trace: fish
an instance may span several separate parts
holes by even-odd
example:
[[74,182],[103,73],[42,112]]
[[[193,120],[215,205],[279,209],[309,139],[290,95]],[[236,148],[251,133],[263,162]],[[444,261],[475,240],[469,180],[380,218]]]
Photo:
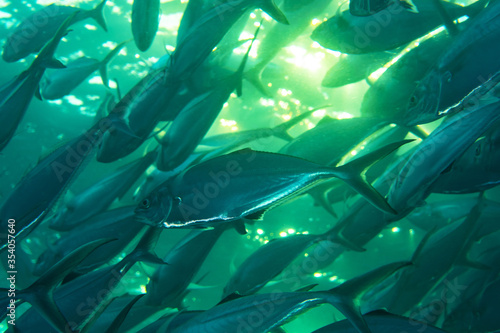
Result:
[[[412,114],[406,112],[409,100],[419,82],[432,67],[440,56],[452,42],[452,37],[444,31],[434,36],[420,41],[418,46],[400,54],[401,57],[384,72],[376,81],[371,83],[370,87],[364,95],[360,110],[362,117],[377,117],[389,120],[403,126],[407,126],[413,122]],[[399,93],[394,95],[395,88]]]
[[298,157],[320,164],[336,164],[358,144],[364,139],[378,130],[387,125],[387,122],[374,117],[375,118],[364,117],[341,119],[335,119],[325,115],[315,127],[303,133],[288,143],[279,150],[280,153]]
[[[164,263],[151,253],[151,246],[156,244],[159,233],[153,228],[146,231],[137,245],[127,256],[117,263],[103,268],[98,269],[65,283],[58,287],[53,291],[53,297],[55,304],[60,310],[65,319],[65,325],[57,330],[66,332],[66,329],[74,331],[80,328],[88,320],[94,320],[93,316],[98,315],[100,306],[104,306],[111,301],[110,294],[115,291],[120,293],[119,283],[134,264],[138,261],[143,261],[159,263]],[[16,324],[16,328],[24,332],[36,330],[47,332],[53,331],[50,324],[36,311],[32,307],[20,316]],[[76,261],[74,265],[79,265]],[[72,259],[67,256],[68,260]],[[84,327],[81,331],[85,331]]]
[[104,85],[108,87],[107,65],[121,50],[125,46],[127,42],[119,43],[101,62],[93,58],[83,57],[79,58],[74,61],[67,64],[65,68],[54,70],[50,70],[46,71],[44,76],[41,81],[40,88],[40,94],[44,100],[56,100],[68,95],[94,72],[99,70]]
[[[495,2],[488,6],[468,24],[466,29],[454,38],[453,42],[439,58],[436,63],[416,87],[407,104],[405,115],[413,120],[408,125],[422,124],[430,122],[440,118],[449,112],[448,108],[453,107],[472,91],[476,88],[484,84],[487,80],[496,75],[500,68],[495,60],[495,55],[499,54],[500,49],[494,48],[494,43],[499,37],[496,27],[500,25],[498,17],[500,5]],[[469,66],[463,66],[466,62]]]
[[39,88],[39,84],[47,67],[64,67],[63,64],[53,58],[55,50],[58,46],[61,39],[67,34],[67,30],[77,13],[72,13],[61,25],[50,41],[43,48],[27,70],[24,71],[8,83],[0,88],[0,121],[2,125],[0,133],[0,151],[5,147],[12,138],[28,107],[33,97],[37,92]]
[[242,262],[235,273],[231,277],[225,286],[223,291],[222,300],[233,294],[242,295],[250,295],[256,293],[262,288],[271,280],[277,276],[296,258],[304,251],[314,243],[321,241],[325,237],[324,235],[302,234],[298,234],[272,240],[260,247]]
[[158,152],[153,150],[141,158],[122,166],[106,177],[104,177],[99,181],[75,195],[64,204],[60,206],[57,212],[51,219],[50,225],[53,226],[83,225],[82,222],[104,211],[117,199],[122,199],[126,193],[138,179],[155,160]]
[[494,187],[500,183],[500,178],[496,167],[500,159],[500,153],[498,148],[498,128],[492,127],[493,133],[487,133],[484,137],[480,138],[471,146],[442,173],[432,186],[432,193],[463,194],[481,192]]
[[400,219],[422,204],[425,199],[431,192],[432,184],[444,170],[485,132],[499,118],[498,108],[500,108],[500,102],[493,99],[478,105],[469,107],[468,109],[454,115],[435,130],[421,143],[412,155],[408,157],[406,164],[400,171],[388,194],[388,201],[398,214],[387,218],[388,221],[395,221]]
[[[18,241],[25,237],[37,226],[42,222],[70,183],[74,180],[83,164],[88,161],[92,152],[102,136],[102,129],[106,130],[110,123],[103,120],[81,135],[71,140],[58,148],[44,158],[40,160],[36,166],[28,172],[12,191],[9,196],[3,203],[0,209],[1,225],[7,230],[8,220],[15,220],[15,236]],[[7,243],[7,234],[1,236],[0,251],[5,250]]]
[[442,281],[447,272],[457,263],[467,264],[471,266],[478,266],[466,257],[471,244],[470,240],[478,226],[477,222],[482,213],[482,202],[480,199],[465,220],[456,222],[434,232],[429,232],[415,251],[412,260],[415,264],[401,271],[394,285],[373,306],[378,307],[382,306],[390,312],[397,313],[405,313],[420,302],[432,289],[435,285]]
[[169,74],[166,69],[160,69],[150,73],[135,85],[116,105],[110,113],[114,115],[130,129],[130,133],[120,131],[106,132],[97,152],[97,161],[104,163],[111,163],[132,153],[144,143],[162,117],[164,112],[168,109],[169,104],[180,88],[180,82],[168,79]]
[[150,306],[169,307],[180,307],[188,286],[198,271],[217,241],[225,230],[225,228],[217,228],[213,230],[193,230],[176,244],[163,259],[169,265],[160,265],[152,275],[146,288],[147,292],[144,298],[144,303]]
[[[262,93],[269,96],[270,93],[265,85],[269,82],[262,83],[262,76],[264,71],[269,68],[270,63],[282,49],[294,41],[309,27],[312,20],[323,12],[331,2],[328,0],[320,0],[308,1],[307,4],[299,2],[295,0],[286,0],[283,4],[283,13],[290,24],[282,24],[279,22],[275,23],[268,32],[264,31],[265,35],[260,44],[257,52],[258,54],[255,62],[245,73],[245,78],[257,88]],[[286,75],[286,73],[279,73],[279,75]]]
[[[130,223],[133,219],[133,206],[126,206],[112,211],[115,218],[104,223],[105,221],[97,219],[77,229],[75,229],[65,234],[53,244],[49,245],[47,249],[39,256],[33,270],[33,274],[40,275],[76,248],[98,238],[114,238],[114,241],[104,245],[90,255],[79,264],[73,271],[75,274],[84,274],[93,270],[108,262],[123,251],[142,230],[142,226],[135,224],[130,226]],[[99,234],[94,231],[99,229]]]
[[252,220],[260,219],[264,212],[311,187],[321,180],[337,177],[345,181],[363,195],[373,204],[382,210],[392,212],[392,208],[386,204],[385,199],[368,184],[363,179],[362,173],[364,169],[406,142],[399,142],[387,146],[340,167],[331,167],[319,165],[300,158],[281,154],[262,152],[244,149],[206,161],[189,168],[155,190],[138,204],[136,211],[136,219],[140,222],[164,228],[189,227],[210,227],[219,223],[235,221],[244,218]]
[[[446,332],[427,323],[417,321],[414,319],[393,314],[383,310],[376,310],[363,315],[363,317],[370,329],[372,333],[402,332],[411,333],[420,333],[424,326],[427,333],[444,333]],[[348,321],[349,320],[342,320],[326,326],[312,332],[313,333],[356,333],[356,331]]]
[[[27,288],[22,290],[16,290],[16,298],[30,302],[32,306],[30,310],[45,319],[51,331],[54,328],[59,331],[64,331],[68,327],[68,323],[60,307],[56,304],[57,298],[55,295],[55,290],[65,276],[88,255],[100,246],[110,242],[110,239],[98,239],[81,246],[70,253],[51,268],[45,271],[43,275]],[[6,296],[8,290],[4,290]]]
[[21,22],[7,38],[7,42],[4,45],[2,55],[3,60],[7,62],[14,62],[24,58],[31,54],[39,51],[52,37],[67,18],[76,13],[70,25],[89,18],[93,19],[107,32],[107,26],[103,14],[103,10],[106,4],[107,0],[103,0],[93,10],[84,10],[69,6],[63,6],[52,4],[34,13]]
[[[341,285],[329,290],[323,291],[297,292],[278,292],[270,294],[259,294],[240,298],[220,304],[198,315],[172,331],[174,333],[196,331],[211,331],[215,330],[227,332],[239,332],[250,329],[254,332],[266,332],[285,323],[300,313],[323,303],[329,303],[343,313],[359,333],[371,332],[360,312],[357,300],[372,286],[378,282],[385,279],[399,269],[407,265],[407,262],[398,262],[383,266],[355,278]],[[262,320],[257,322],[253,321],[251,315],[260,312]],[[265,311],[266,315],[261,314]]]
[[323,79],[321,84],[323,87],[334,88],[340,87],[366,79],[374,72],[386,64],[398,54],[398,51],[390,52],[384,51],[358,55],[342,55],[336,63],[328,70]]
[[137,0],[133,1],[132,10],[132,18],[131,25],[135,43],[138,49],[143,52],[147,51],[152,44],[157,33],[160,17],[160,0]]
[[[416,39],[425,35],[440,26],[443,22],[432,1],[424,0],[413,2],[419,13],[409,11],[405,2],[399,1],[392,2],[387,8],[368,16],[354,16],[347,10],[340,11],[335,15],[319,25],[312,33],[311,38],[325,48],[349,54],[361,54],[391,50],[407,44]],[[470,16],[477,15],[488,1],[478,1],[466,7],[446,2],[442,2],[445,9],[453,20],[465,15]]]
[[195,149],[206,134],[221,111],[233,90],[237,90],[239,96],[242,94],[241,87],[243,73],[249,53],[258,34],[259,27],[237,71],[233,74],[217,83],[215,87],[209,91],[191,100],[180,112],[173,121],[167,132],[159,141],[162,146],[156,164],[158,169],[162,171],[170,171],[177,167],[188,158]]
[[227,2],[221,3],[206,12],[186,31],[185,36],[177,46],[171,58],[170,74],[174,80],[185,80],[205,61],[212,51],[222,39],[228,31],[244,13],[251,9],[260,8],[267,12],[272,17],[284,24],[288,24],[288,20],[275,4],[273,0],[258,0],[249,2],[241,0],[232,0]]

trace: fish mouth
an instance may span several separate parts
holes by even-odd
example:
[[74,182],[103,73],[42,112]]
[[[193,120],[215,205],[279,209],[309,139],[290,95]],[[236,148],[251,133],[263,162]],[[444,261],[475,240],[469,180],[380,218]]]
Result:
[[153,226],[156,226],[156,224],[151,221],[147,218],[143,216],[139,215],[135,215],[134,217],[134,221],[146,224]]

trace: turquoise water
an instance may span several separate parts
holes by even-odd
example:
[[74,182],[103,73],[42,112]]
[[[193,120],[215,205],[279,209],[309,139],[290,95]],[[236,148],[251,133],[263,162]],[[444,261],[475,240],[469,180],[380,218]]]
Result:
[[[288,131],[293,139],[320,126],[320,120],[329,117],[340,123],[351,118],[375,117],[381,124],[379,133],[360,124],[343,133],[333,130],[330,136],[318,136],[310,147],[342,146],[338,141],[352,136],[357,140],[344,154],[341,164],[378,147],[407,137],[416,140],[391,155],[386,170],[398,163],[396,158],[416,147],[442,128],[442,118],[431,122],[419,122],[419,129],[373,147],[369,145],[385,131],[401,127],[410,116],[401,116],[418,81],[414,72],[421,74],[439,65],[440,57],[409,63],[400,69],[413,82],[383,81],[393,74],[390,67],[398,65],[399,54],[411,53],[423,46],[426,38],[447,33],[438,25],[418,36],[420,40],[404,42],[399,49],[387,49],[388,58],[356,82],[333,88],[326,87],[323,79],[330,68],[345,58],[340,51],[326,48],[310,37],[315,29],[338,12],[337,2],[315,0],[310,2],[276,1],[290,22],[287,27],[259,9],[246,11],[210,56],[214,59],[222,53],[227,57],[202,69],[214,77],[236,71],[259,26],[261,30],[250,51],[246,68],[247,74],[268,57],[268,64],[263,65],[260,90],[248,80],[243,80],[242,97],[232,92],[204,138],[224,133],[237,135],[246,130],[275,127],[311,110],[316,110]],[[92,127],[96,121],[98,108],[109,92],[119,101],[118,90],[123,96],[151,71],[150,67],[164,55],[175,54],[177,33],[187,1],[161,1],[158,30],[150,48],[142,53],[132,40],[106,65],[111,88],[104,87],[98,71],[94,72],[64,98],[49,101],[33,98],[14,134],[0,154],[0,200],[6,208],[18,184],[44,157]],[[431,286],[411,285],[405,288],[417,290],[425,296],[403,311],[382,296],[386,290],[370,293],[362,302],[362,313],[385,307],[390,312],[441,327],[452,311],[468,303],[465,311],[482,314],[471,321],[474,327],[467,329],[469,317],[454,321],[448,332],[492,332],[500,328],[491,312],[499,305],[483,296],[486,287],[497,282],[496,256],[486,259],[480,256],[485,252],[495,253],[498,234],[495,229],[480,242],[473,241],[474,228],[456,238],[446,238],[454,229],[447,226],[450,231],[434,234],[427,255],[446,253],[446,248],[457,242],[464,242],[450,257],[456,256]],[[247,234],[241,235],[233,230],[224,231],[191,281],[198,285],[183,298],[182,305],[188,310],[208,310],[216,305],[228,280],[246,258],[273,239],[291,237],[297,234],[322,234],[359,209],[360,196],[345,194],[330,205],[339,217],[334,217],[307,195],[288,198],[268,211],[262,220],[246,223]],[[347,251],[337,248],[323,266],[306,261],[321,251],[321,245],[313,244],[305,250],[279,275],[258,293],[262,294],[275,291],[288,292],[316,283],[315,290],[326,290],[383,265],[411,259],[420,242],[432,227],[423,228],[418,223],[435,221],[440,227],[452,221],[452,207],[422,218],[417,214],[426,208],[419,200],[414,215],[394,222],[378,211],[363,217],[368,220],[353,227],[359,234],[374,233],[368,242],[361,242],[364,252]],[[27,237],[16,236],[16,289],[26,288],[38,278],[32,272],[39,256],[54,243],[68,237],[65,232],[53,230],[49,224],[71,199],[93,184],[115,173],[118,168],[141,158],[159,144],[151,136],[140,147],[111,163],[100,163],[92,153],[49,205],[43,210],[44,218]],[[119,43],[132,39],[131,20],[132,1],[107,1],[103,10],[108,32],[90,18],[75,24],[59,44],[55,57],[65,64],[84,56],[101,60]],[[487,220],[476,216],[473,222],[491,223],[498,217],[495,204],[497,194],[495,125],[491,129],[478,153],[459,158],[467,148],[484,135],[480,130],[435,176],[459,159],[466,179],[477,173],[492,174],[484,197],[489,198]],[[1,35],[4,40],[22,20],[51,3],[90,9],[97,5],[97,1],[19,2],[0,1]],[[329,304],[323,304],[281,326],[287,332],[311,332],[346,317]],[[126,293],[136,295],[145,293],[158,264],[136,263],[122,279],[116,295]],[[466,289],[455,299],[429,316],[423,309],[436,303],[444,289],[457,275]],[[140,204],[143,197],[133,196],[155,168],[153,163],[130,187],[121,199],[116,198],[106,210]],[[163,230],[153,251],[161,258],[191,231],[186,229]],[[230,149],[252,148],[257,151],[279,152],[288,142],[274,137],[255,140]],[[5,83],[29,67],[35,56],[8,63],[2,60],[0,82]],[[479,189],[463,194],[424,193],[421,199],[430,203],[468,198],[470,207],[474,207]],[[446,145],[458,144],[460,134],[455,141],[435,144],[444,153],[423,155],[430,167],[416,170],[424,174],[447,153]],[[213,88],[216,84],[195,71],[188,84],[188,90],[198,85]],[[148,133],[158,134],[159,140],[173,130],[169,122],[157,121]],[[487,41],[469,46],[480,50],[467,57],[482,53],[496,54],[495,48],[480,49],[498,37],[494,34],[483,38]],[[103,266],[116,264],[134,249],[137,238]],[[17,328],[29,315],[29,304],[16,307]],[[487,267],[460,267],[463,253]],[[457,67],[471,69],[473,78],[483,77],[480,66],[467,62]],[[144,327],[162,314],[141,321],[131,312],[128,319]],[[15,202],[22,207],[32,197],[22,196]],[[249,193],[254,190],[251,186],[263,180],[258,178],[247,183]],[[431,184],[423,184],[415,190],[416,196],[427,188]],[[119,331],[138,331],[140,326],[129,326]],[[43,197],[45,184],[27,191],[39,191]],[[392,298],[405,300],[405,289]],[[387,284],[394,290],[400,275]],[[468,92],[486,81],[482,78],[471,88],[464,88]],[[382,226],[374,229],[369,226],[379,219]],[[89,232],[99,239],[99,226]],[[404,332],[401,328],[386,329],[385,332]],[[269,175],[279,167],[269,164]],[[395,186],[396,178],[390,178],[388,186]],[[57,331],[41,319],[47,330]],[[206,1],[216,8],[222,2]],[[385,197],[390,190],[377,188]],[[299,285],[292,281],[290,276],[299,277]],[[372,104],[366,99],[369,94],[376,100]],[[15,111],[2,105],[1,112]],[[464,216],[472,216],[466,211],[460,221],[469,221]],[[492,64],[488,77],[497,71]],[[152,110],[145,107],[140,118]],[[442,101],[448,88],[444,82]],[[403,171],[396,169],[396,175],[404,177]],[[192,127],[201,120],[194,116]],[[369,60],[354,67],[368,66]],[[466,95],[456,96],[450,93],[457,101]],[[477,289],[478,280],[485,286]],[[207,148],[200,144],[197,152]],[[458,26],[465,31],[465,23]]]

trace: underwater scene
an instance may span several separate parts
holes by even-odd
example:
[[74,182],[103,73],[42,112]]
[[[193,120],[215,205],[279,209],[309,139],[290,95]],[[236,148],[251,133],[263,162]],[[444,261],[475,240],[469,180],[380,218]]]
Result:
[[375,333],[500,332],[500,191],[495,187],[500,181],[500,1],[387,0],[41,0],[0,0],[1,71],[0,76],[0,184],[1,332],[102,332],[325,333],[330,332]]

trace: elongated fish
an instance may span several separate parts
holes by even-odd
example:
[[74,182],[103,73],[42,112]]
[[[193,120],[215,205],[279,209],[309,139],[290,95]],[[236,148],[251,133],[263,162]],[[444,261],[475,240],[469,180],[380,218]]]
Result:
[[[408,101],[413,93],[419,81],[423,79],[429,69],[431,69],[439,57],[452,42],[452,37],[445,32],[443,32],[419,42],[419,45],[406,52],[402,53],[398,61],[390,66],[370,87],[364,95],[360,111],[363,116],[376,117],[388,119],[396,123],[404,125],[415,121],[411,114],[407,114]],[[394,95],[394,91],[399,92]]]
[[224,288],[222,299],[232,294],[245,295],[250,295],[255,293],[261,289],[267,283],[279,274],[302,252],[314,243],[319,241],[325,237],[322,235],[301,234],[297,235],[292,235],[288,237],[274,239],[260,247],[258,250],[253,253],[240,265],[235,273],[231,277]]
[[461,194],[479,192],[495,187],[500,183],[500,171],[498,168],[500,161],[500,154],[498,138],[498,128],[493,128],[495,132],[479,139],[471,146],[441,174],[432,187],[432,193],[440,193]]
[[105,163],[110,163],[128,155],[137,149],[148,137],[162,117],[164,112],[168,109],[169,104],[178,91],[180,84],[178,81],[168,79],[169,75],[167,70],[163,69],[159,69],[150,73],[140,81],[116,104],[111,113],[118,116],[120,120],[126,123],[130,129],[131,133],[120,131],[106,132],[97,154],[97,161]]
[[[108,220],[106,224],[101,220],[95,220],[88,224],[84,225],[65,234],[53,244],[49,245],[47,249],[38,258],[33,273],[39,275],[54,265],[54,264],[76,248],[98,238],[112,238],[116,240],[104,245],[95,251],[80,263],[75,269],[75,273],[82,274],[86,273],[106,263],[121,252],[140,232],[141,228],[129,224],[133,219],[133,209],[130,205],[112,211],[116,217],[112,220]],[[94,232],[99,229],[98,233]]]
[[423,124],[440,118],[452,107],[478,86],[484,85],[486,80],[493,76],[498,76],[497,72],[500,71],[500,66],[496,60],[500,54],[500,50],[496,42],[500,37],[499,29],[500,25],[500,3],[493,2],[477,16],[473,18],[467,28],[454,38],[453,42],[441,56],[433,67],[419,83],[408,101],[405,117],[412,119],[407,125]]
[[51,221],[51,226],[77,225],[89,218],[104,211],[117,199],[122,199],[125,194],[133,184],[155,160],[157,152],[153,151],[141,158],[119,168],[112,174],[102,179],[71,198],[70,200],[60,207],[58,211]]
[[108,87],[107,65],[120,51],[124,47],[127,42],[123,42],[115,47],[102,61],[86,57],[82,57],[66,65],[66,68],[54,70],[48,70],[43,77],[40,85],[41,91],[41,96],[45,99],[52,100],[59,99],[67,95],[91,75],[94,71],[99,70],[104,85]]
[[186,227],[210,227],[218,223],[234,221],[242,218],[253,219],[260,219],[265,211],[302,192],[324,179],[340,178],[365,196],[369,201],[382,210],[392,212],[382,196],[375,191],[363,178],[362,174],[364,169],[406,142],[399,142],[385,147],[340,167],[323,166],[298,158],[280,154],[261,152],[245,149],[203,162],[190,168],[156,189],[137,206],[136,215],[138,221],[165,228]]
[[[311,38],[326,48],[348,54],[357,54],[391,50],[397,47],[402,46],[430,32],[443,23],[440,15],[437,11],[433,2],[428,0],[414,1],[418,13],[409,11],[405,3],[401,1],[394,1],[387,8],[369,16],[354,16],[347,10],[338,13],[317,27],[313,32]],[[443,2],[445,9],[454,20],[465,15],[471,16],[478,13],[488,1],[479,1],[466,7],[447,2]]]
[[3,149],[13,136],[27,109],[34,95],[38,90],[40,81],[47,67],[64,67],[61,63],[53,58],[56,49],[62,37],[66,35],[67,30],[77,13],[72,13],[59,27],[59,28],[52,38],[40,52],[36,59],[32,63],[30,67],[4,86],[0,88],[0,122],[2,125],[0,128],[0,150]]
[[160,0],[137,0],[133,2],[132,9],[132,31],[135,43],[139,50],[144,51],[148,50],[153,42],[157,32],[160,18]]
[[[56,288],[68,273],[91,253],[100,246],[109,242],[109,239],[99,239],[81,246],[69,254],[50,269],[46,270],[40,278],[27,288],[22,290],[16,290],[16,298],[24,300],[32,304],[31,311],[40,317],[44,318],[50,331],[54,328],[58,331],[66,331],[66,328],[69,328],[67,320],[63,313],[63,309],[56,304],[57,300],[55,293]],[[2,289],[6,296],[8,291]]]
[[[342,312],[356,329],[359,333],[366,333],[371,332],[359,311],[359,297],[374,285],[388,277],[393,273],[408,264],[400,262],[386,265],[357,277],[335,288],[325,291],[297,292],[287,292],[247,296],[218,305],[200,314],[172,331],[176,333],[184,332],[221,331],[228,333],[234,332],[251,331],[257,333],[264,333],[285,323],[297,315],[320,304],[329,303]],[[265,310],[266,315],[259,316],[263,319],[258,321],[253,320],[252,314],[261,313]]]
[[69,17],[74,13],[78,12],[70,24],[73,24],[91,17],[107,32],[107,28],[102,12],[107,0],[103,0],[99,5],[92,10],[82,10],[78,8],[67,6],[63,6],[52,4],[33,14],[20,23],[8,37],[3,49],[2,57],[5,62],[14,62],[40,50],[55,34],[60,25]]
[[[7,230],[8,220],[15,220],[15,235],[17,240],[24,238],[46,217],[61,195],[78,173],[79,169],[88,159],[94,149],[99,143],[104,132],[111,129],[112,121],[105,118],[84,133],[58,148],[41,160],[34,168],[29,171],[13,190],[0,209],[1,226]],[[4,249],[7,243],[7,234],[2,234],[0,250]]]
[[388,201],[399,214],[387,219],[395,221],[402,218],[422,203],[432,190],[432,184],[449,165],[458,157],[500,118],[500,101],[495,98],[472,106],[462,112],[454,114],[448,121],[444,122],[421,143],[412,155],[408,157],[406,164],[401,170],[396,180],[392,185],[388,195]]
[[377,52],[360,55],[343,55],[333,67],[331,67],[325,75],[321,84],[323,87],[334,88],[357,82],[366,79],[373,72],[382,67],[397,55],[398,51],[392,52],[385,51],[383,52]]
[[231,0],[219,4],[205,13],[188,30],[173,54],[171,58],[172,64],[170,71],[174,79],[181,80],[187,79],[207,58],[228,31],[244,13],[251,9],[260,8],[281,23],[288,24],[287,20],[283,13],[275,5],[273,0],[259,0],[253,1]]
[[[370,329],[371,333],[387,333],[391,332],[396,333],[402,332],[409,333],[419,333],[423,331],[430,333],[446,333],[442,330],[423,322],[419,322],[414,319],[397,315],[381,310],[377,310],[363,315],[363,317]],[[342,320],[316,330],[311,333],[356,333],[356,331],[348,321],[349,320]]]
[[211,230],[193,230],[178,243],[174,247],[163,259],[169,265],[162,265],[157,268],[151,277],[150,281],[146,287],[147,293],[144,298],[144,301],[151,306],[180,307],[187,288],[204,261],[219,238],[225,229],[224,227]]
[[252,45],[258,34],[258,29],[254,38],[237,71],[217,84],[213,89],[193,99],[177,116],[168,130],[166,134],[160,141],[162,148],[158,156],[157,164],[157,168],[162,171],[167,171],[172,170],[184,162],[195,149],[206,134],[219,114],[233,90],[237,90],[238,94],[241,95],[242,76]]

